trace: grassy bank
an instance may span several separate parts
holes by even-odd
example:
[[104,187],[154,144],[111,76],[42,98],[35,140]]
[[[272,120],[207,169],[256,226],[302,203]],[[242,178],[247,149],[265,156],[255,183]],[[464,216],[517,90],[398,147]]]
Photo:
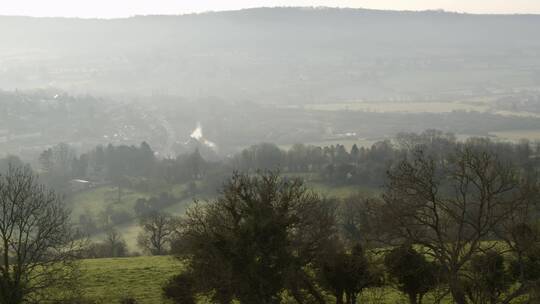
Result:
[[160,256],[158,257],[138,257],[84,260],[81,265],[82,275],[82,293],[85,298],[105,304],[113,303],[117,303],[124,297],[131,297],[136,299],[139,304],[150,304],[167,303],[161,296],[161,286],[172,276],[179,273],[181,269],[180,263],[172,257],[168,256]]

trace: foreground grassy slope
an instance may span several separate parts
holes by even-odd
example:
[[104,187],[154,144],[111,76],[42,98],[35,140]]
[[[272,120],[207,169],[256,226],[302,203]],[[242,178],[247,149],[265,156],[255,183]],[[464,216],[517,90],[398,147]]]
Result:
[[180,263],[172,257],[168,256],[161,256],[159,257],[139,257],[84,260],[81,265],[82,275],[82,291],[85,298],[104,304],[113,303],[117,303],[124,297],[133,297],[141,304],[150,304],[167,303],[161,296],[161,286],[172,276],[179,273],[181,269]]
[[[82,291],[85,298],[99,304],[111,304],[118,303],[122,298],[129,297],[136,299],[139,304],[164,304],[171,303],[161,297],[161,288],[168,278],[179,273],[182,269],[181,264],[171,256],[161,256],[159,257],[139,257],[85,260],[82,263]],[[406,299],[392,288],[372,288],[364,291],[359,302],[367,304],[384,304],[407,303]]]

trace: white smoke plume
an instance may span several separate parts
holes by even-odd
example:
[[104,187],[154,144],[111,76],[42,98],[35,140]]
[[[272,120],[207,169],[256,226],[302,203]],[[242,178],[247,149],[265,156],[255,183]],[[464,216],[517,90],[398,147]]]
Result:
[[200,124],[201,123],[197,123],[197,125],[196,129],[194,129],[190,136],[190,137],[195,139],[199,141],[200,140],[203,138],[202,128]]
[[203,130],[201,124],[199,123],[197,123],[197,127],[193,130],[190,136],[190,137],[207,146],[213,149],[217,148],[216,147],[216,144],[204,138],[203,134]]

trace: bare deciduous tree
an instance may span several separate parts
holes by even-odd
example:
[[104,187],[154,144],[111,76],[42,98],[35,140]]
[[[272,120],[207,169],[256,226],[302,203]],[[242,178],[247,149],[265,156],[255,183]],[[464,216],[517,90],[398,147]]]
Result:
[[121,234],[117,230],[113,229],[108,229],[104,243],[110,257],[123,257],[127,255],[127,248],[126,243]]
[[138,237],[138,243],[140,247],[154,255],[163,255],[168,251],[170,242],[174,232],[175,232],[175,219],[171,216],[167,214],[155,212],[141,219],[140,225],[142,230]]
[[[473,257],[489,250],[504,250],[499,242],[495,241],[507,225],[509,219],[517,220],[535,196],[536,191],[520,179],[518,173],[511,166],[504,164],[492,153],[481,149],[464,146],[445,162],[437,162],[420,152],[416,153],[412,160],[404,160],[389,172],[389,181],[381,210],[383,224],[380,228],[385,231],[387,240],[406,241],[417,245],[434,258],[443,268],[450,293],[455,303],[462,304],[468,303],[463,282],[470,278],[467,268]],[[525,288],[519,285],[497,303],[505,303],[524,292]]]
[[0,303],[14,304],[18,303],[43,301],[47,295],[46,291],[69,277],[76,265],[75,258],[79,254],[83,244],[72,229],[69,219],[71,215],[57,195],[37,184],[36,179],[29,168],[18,168],[10,167],[5,175],[0,176],[0,286]]

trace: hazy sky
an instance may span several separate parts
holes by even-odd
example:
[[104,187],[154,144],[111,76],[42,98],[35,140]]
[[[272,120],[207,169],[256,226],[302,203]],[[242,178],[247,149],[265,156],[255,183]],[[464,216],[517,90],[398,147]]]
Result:
[[294,6],[320,6],[366,8],[382,9],[411,10],[443,9],[450,11],[477,13],[531,13],[540,14],[540,0],[311,0],[178,0],[0,0],[0,15],[58,16],[73,17],[97,17],[104,18],[125,17],[135,15],[162,14],[180,14],[198,12],[228,10],[255,7]]

